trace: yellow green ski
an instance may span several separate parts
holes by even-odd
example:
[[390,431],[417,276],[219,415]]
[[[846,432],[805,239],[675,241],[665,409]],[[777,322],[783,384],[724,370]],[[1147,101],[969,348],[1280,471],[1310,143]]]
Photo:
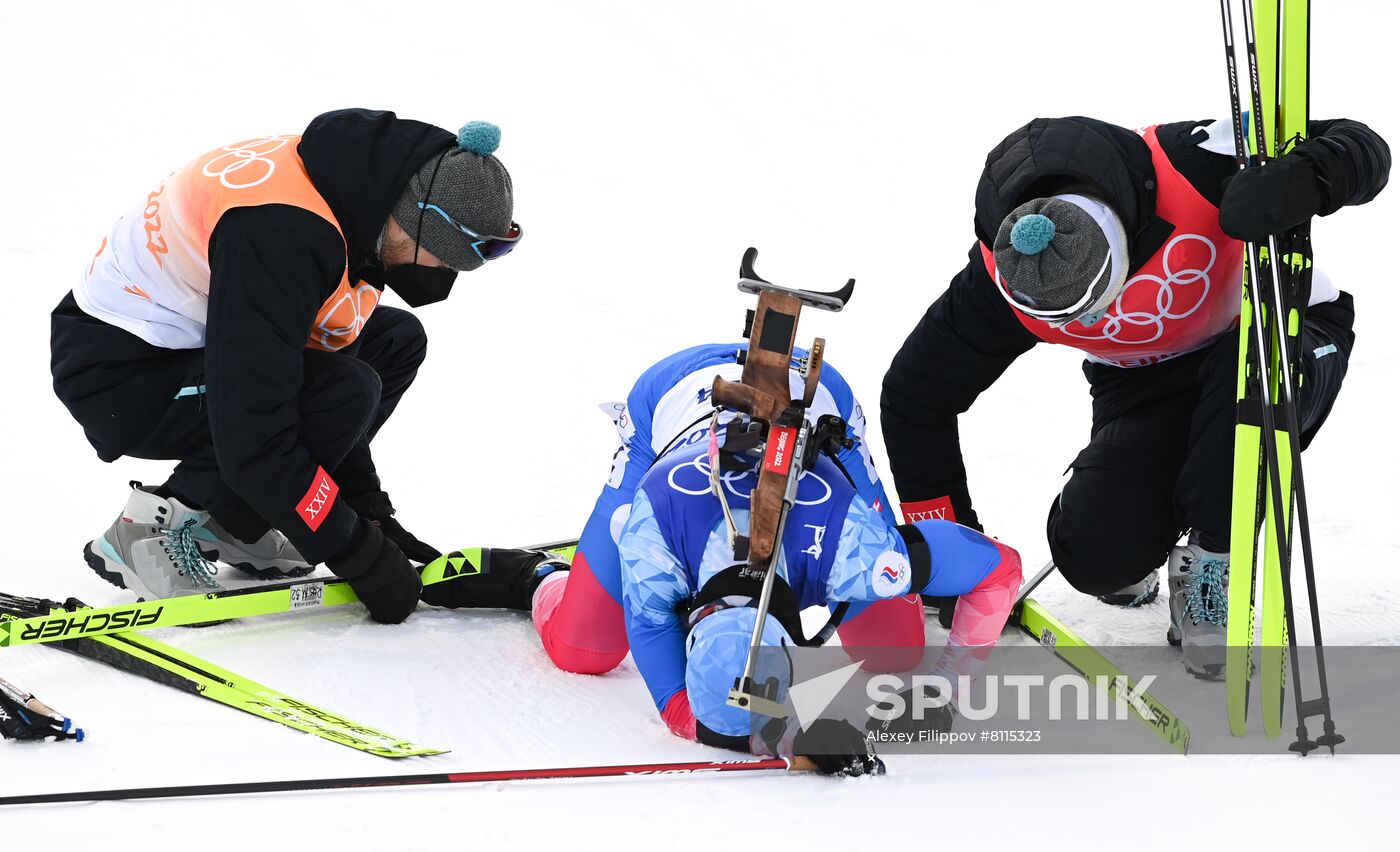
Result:
[[[1266,736],[1275,737],[1282,731],[1285,690],[1289,672],[1294,682],[1297,739],[1289,749],[1305,754],[1319,746],[1334,747],[1345,740],[1334,730],[1325,671],[1301,455],[1297,394],[1300,389],[1299,342],[1311,287],[1312,261],[1308,222],[1260,243],[1247,245],[1243,288],[1231,537],[1231,573],[1227,619],[1227,712],[1231,733],[1242,737],[1246,733],[1250,680],[1253,672],[1254,606],[1262,585],[1259,658],[1261,713]],[[1308,134],[1309,0],[1242,0],[1254,123],[1252,138],[1247,144],[1235,60],[1232,0],[1221,0],[1238,168],[1242,169],[1284,156]],[[1294,526],[1300,534],[1321,697],[1304,701],[1299,680],[1291,573]],[[1325,733],[1314,741],[1307,735],[1306,718],[1323,716]],[[1258,540],[1261,522],[1264,538],[1261,570]]]
[[1108,684],[1109,697],[1116,699],[1121,692],[1133,717],[1178,754],[1186,754],[1189,748],[1190,732],[1187,724],[1147,691],[1139,690],[1137,682],[1127,676],[1123,670],[1076,634],[1035,600],[1025,596],[1017,605],[1012,618],[1019,628],[1077,671],[1092,684]]
[[[0,623],[0,647],[44,643],[166,627],[183,626],[272,614],[316,610],[359,602],[348,582],[334,578],[312,578],[209,593],[96,608],[52,602],[50,613]],[[422,568],[423,584],[449,582],[455,577],[480,573],[482,548],[469,548],[445,554]],[[548,549],[569,559],[577,542],[565,541],[538,546],[531,549]]]
[[[63,640],[50,646],[234,708],[312,735],[370,754],[393,758],[446,753],[442,750],[423,746],[359,723],[328,710],[297,699],[172,646],[134,632]],[[0,621],[12,622],[28,615],[42,614],[52,602],[0,594]]]

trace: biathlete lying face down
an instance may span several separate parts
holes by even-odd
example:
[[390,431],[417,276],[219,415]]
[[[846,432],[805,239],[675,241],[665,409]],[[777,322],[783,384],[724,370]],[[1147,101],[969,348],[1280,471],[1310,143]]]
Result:
[[[422,600],[434,605],[454,607],[504,607],[531,611],[547,654],[559,668],[576,673],[603,674],[617,667],[629,652],[618,541],[643,477],[660,460],[708,443],[714,406],[709,393],[716,376],[738,382],[743,368],[739,356],[748,348],[746,343],[700,344],[674,353],[648,368],[636,381],[625,402],[605,406],[618,428],[620,444],[614,449],[612,471],[583,530],[571,565],[546,552],[497,549],[489,550],[489,570],[425,587]],[[836,455],[865,505],[893,525],[895,518],[864,439],[865,415],[848,384],[832,364],[826,363],[810,414],[813,420],[825,414],[841,417],[854,444]],[[846,646],[922,649],[924,642],[923,611],[916,596],[852,605],[838,632]],[[790,372],[793,394],[800,397],[803,380],[795,370]]]
[[[712,745],[759,753],[784,748],[813,759],[822,771],[856,774],[877,770],[878,760],[869,753],[863,734],[845,722],[816,723],[784,747],[754,728],[760,717],[727,704],[728,692],[743,671],[758,613],[755,584],[742,582],[733,536],[747,534],[749,498],[758,481],[759,454],[739,455],[739,470],[726,469],[718,489],[710,488],[714,454],[703,449],[672,453],[644,475],[618,542],[627,626],[633,657],[664,720],[673,732]],[[806,607],[893,601],[915,593],[961,597],[941,667],[956,676],[977,663],[996,642],[1010,612],[1022,575],[1017,551],[973,530],[939,519],[898,526],[866,502],[832,459],[823,456],[799,481],[794,506],[789,510],[775,567],[779,579],[763,629],[764,646],[793,645],[801,627],[796,614]]]
[[[609,406],[620,434],[611,472],[583,532],[571,565],[546,552],[496,549],[483,555],[491,569],[424,588],[425,602],[449,607],[505,607],[531,611],[549,657],[563,670],[593,674],[611,672],[632,650],[665,722],[679,735],[751,748],[746,736],[732,733],[748,723],[744,712],[723,713],[723,699],[736,673],[717,665],[711,709],[731,717],[724,723],[692,708],[693,687],[687,690],[687,638],[710,637],[689,658],[721,661],[726,655],[715,650],[729,638],[728,655],[742,661],[756,610],[746,607],[706,606],[686,619],[679,614],[697,599],[704,583],[734,563],[719,501],[709,490],[706,452],[714,408],[709,392],[715,377],[738,380],[745,343],[697,345],[662,359],[642,373],[624,403]],[[961,646],[991,646],[1001,630],[1020,581],[1019,557],[1012,549],[956,524],[931,520],[899,528],[864,439],[865,415],[847,382],[828,362],[809,416],[836,415],[846,422],[852,444],[807,474],[799,484],[799,505],[789,522],[780,574],[796,595],[791,606],[852,604],[837,633],[846,647],[908,649],[909,653],[886,653],[866,668],[905,669],[921,658],[925,640],[923,609],[916,593],[964,596],[951,640]],[[737,524],[747,526],[747,497],[757,479],[751,472],[724,479]],[[701,549],[650,548],[645,537],[678,533],[680,524],[703,531]],[[685,511],[661,518],[655,506],[673,502]],[[633,547],[631,566],[624,572],[624,547]],[[802,378],[792,372],[793,394],[799,396]],[[708,624],[703,632],[690,630],[691,620]],[[789,632],[774,618],[778,638]],[[743,596],[718,595],[731,604]],[[708,588],[708,598],[724,584]]]

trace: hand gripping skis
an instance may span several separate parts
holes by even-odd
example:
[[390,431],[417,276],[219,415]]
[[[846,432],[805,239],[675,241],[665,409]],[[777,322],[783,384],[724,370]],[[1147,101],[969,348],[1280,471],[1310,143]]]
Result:
[[[332,579],[261,585],[246,589],[92,609],[73,597],[64,602],[0,594],[0,645],[42,643],[369,754],[392,758],[440,754],[446,751],[427,747],[358,723],[336,713],[299,700],[167,644],[145,636],[139,631],[161,627],[206,624],[213,621],[353,603],[357,600],[345,581]],[[445,582],[481,571],[490,561],[489,549],[465,548],[442,556],[420,569],[425,584]],[[543,544],[537,547],[570,555],[576,541]]]
[[[823,293],[787,288],[765,281],[753,270],[758,251],[750,246],[742,257],[738,289],[758,296],[757,308],[749,313],[745,337],[750,341],[740,382],[715,379],[712,398],[717,405],[740,413],[726,428],[725,448],[718,447],[717,428],[711,428],[711,486],[723,505],[736,558],[747,561],[740,578],[761,582],[758,612],[744,669],[727,698],[730,705],[776,718],[787,714],[770,685],[754,682],[764,625],[769,611],[785,526],[803,472],[816,462],[817,453],[845,440],[845,423],[831,423],[825,417],[816,427],[806,418],[819,384],[825,341],[817,338],[797,367],[805,383],[802,399],[791,399],[790,373],[799,314],[804,305],[833,312],[840,311],[853,293],[855,281],[851,278],[839,292]],[[735,460],[739,453],[763,447],[759,480],[750,497],[750,524],[747,536],[737,534],[721,481],[725,468],[744,464]],[[813,643],[819,644],[829,638],[846,610],[841,606]],[[713,422],[718,427],[718,409]]]
[[[1231,544],[1232,581],[1229,587],[1227,630],[1227,708],[1231,733],[1245,735],[1251,672],[1260,513],[1264,514],[1261,697],[1266,735],[1281,733],[1285,664],[1293,677],[1297,739],[1289,748],[1304,755],[1322,745],[1333,751],[1343,740],[1332,721],[1319,618],[1295,394],[1301,377],[1298,367],[1300,334],[1310,294],[1312,263],[1308,223],[1269,238],[1266,245],[1247,244],[1242,302]],[[1252,111],[1254,159],[1250,158],[1236,68],[1232,0],[1220,0],[1237,161],[1240,170],[1282,156],[1307,135],[1309,0],[1242,0]],[[1315,699],[1302,699],[1291,581],[1291,548],[1295,503],[1303,556],[1320,695]],[[1323,716],[1324,734],[1310,740],[1306,719]],[[1261,88],[1266,86],[1275,99],[1272,114],[1264,112]],[[1255,11],[1262,23],[1263,41],[1256,41]]]

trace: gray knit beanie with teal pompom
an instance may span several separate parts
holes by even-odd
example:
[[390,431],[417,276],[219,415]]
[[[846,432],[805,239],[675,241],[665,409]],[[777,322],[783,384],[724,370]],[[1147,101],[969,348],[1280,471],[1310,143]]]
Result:
[[[512,182],[509,173],[493,154],[500,142],[500,128],[487,122],[471,121],[459,130],[456,144],[443,155],[430,158],[411,178],[392,210],[392,216],[411,238],[419,234],[420,216],[422,225],[419,244],[453,270],[470,271],[480,267],[484,262],[472,247],[474,240],[452,224],[443,215],[483,236],[506,236],[510,230],[513,214]],[[425,210],[419,203],[433,205]]]
[[1093,281],[1093,291],[1086,305],[1091,304],[1105,292],[1113,277],[1109,274],[1100,274],[1110,250],[1109,242],[1102,227],[1081,207],[1059,198],[1037,198],[1020,205],[1002,221],[993,245],[994,262],[1000,276],[1016,303],[1040,311],[1059,311],[1069,309],[1084,297],[1086,287]]

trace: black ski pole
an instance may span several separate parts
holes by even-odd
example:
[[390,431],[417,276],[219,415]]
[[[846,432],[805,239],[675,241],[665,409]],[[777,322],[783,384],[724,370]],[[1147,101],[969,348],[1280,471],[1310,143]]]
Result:
[[[1274,534],[1279,545],[1281,563],[1286,564],[1287,523],[1281,486],[1281,477],[1274,412],[1273,392],[1267,366],[1268,340],[1265,335],[1263,322],[1251,323],[1254,340],[1251,365],[1260,379],[1261,393],[1261,433],[1274,513]],[[1230,0],[1220,0],[1226,42],[1236,160],[1239,170],[1248,167],[1249,161],[1233,46],[1233,13]],[[1242,0],[1252,103],[1260,148],[1258,156],[1264,158],[1262,133],[1259,129],[1260,94],[1252,15],[1249,10],[1250,0]],[[1260,284],[1261,268],[1258,245],[1251,241],[1246,243],[1247,273],[1245,277],[1249,300],[1257,311],[1266,306]],[[1276,254],[1269,255],[1270,267],[1276,261]],[[1291,622],[1285,615],[1291,642]],[[1287,570],[1283,571],[1286,598]],[[1295,691],[1297,678],[1295,669]]]
[[752,760],[661,763],[537,769],[389,775],[316,779],[302,779],[172,786],[21,795],[0,797],[0,806],[227,795],[325,790],[334,790],[551,779],[647,776],[764,771],[808,771],[816,767],[806,758],[775,757]]
[[[1336,745],[1345,740],[1335,733],[1326,683],[1314,580],[1311,540],[1302,467],[1299,426],[1297,416],[1290,347],[1287,343],[1289,320],[1285,306],[1280,264],[1283,259],[1276,235],[1268,238],[1270,282],[1272,286],[1271,313],[1277,347],[1280,381],[1266,381],[1265,403],[1270,409],[1269,421],[1273,422],[1272,409],[1281,407],[1291,462],[1291,495],[1283,495],[1277,475],[1279,468],[1277,433],[1269,432],[1265,451],[1270,455],[1276,533],[1279,543],[1280,572],[1283,590],[1287,646],[1294,691],[1297,739],[1289,749],[1305,755],[1319,745],[1326,745],[1334,754]],[[1294,505],[1289,496],[1296,498],[1297,522],[1302,547],[1318,661],[1320,698],[1306,703],[1302,695],[1291,578],[1291,532]],[[1250,71],[1252,109],[1257,117],[1263,114],[1253,11],[1249,0],[1242,2],[1246,34],[1246,48]],[[1263,122],[1256,120],[1254,130],[1259,163],[1263,165],[1273,158],[1267,147]],[[1324,715],[1324,735],[1315,741],[1309,739],[1306,724],[1307,716]],[[1277,79],[1276,94],[1281,97],[1283,63],[1276,60]],[[1285,20],[1280,13],[1277,46],[1283,43]],[[1275,400],[1273,386],[1277,386],[1282,404]],[[1276,127],[1276,135],[1282,134],[1283,127]]]

